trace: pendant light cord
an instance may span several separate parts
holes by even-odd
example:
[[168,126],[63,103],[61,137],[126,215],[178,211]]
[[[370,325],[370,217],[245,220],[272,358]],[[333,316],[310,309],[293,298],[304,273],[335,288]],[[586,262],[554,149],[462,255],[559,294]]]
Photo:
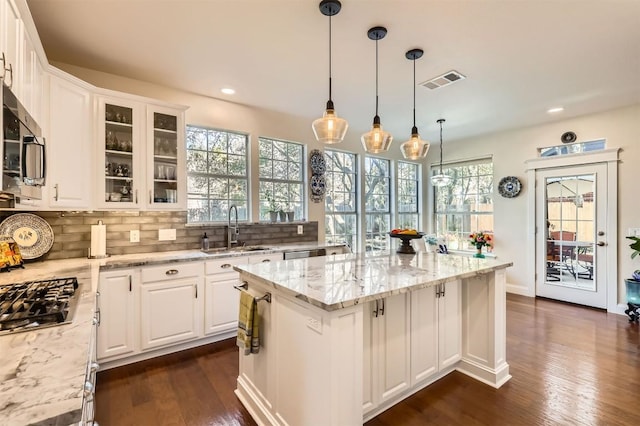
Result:
[[416,92],[415,88],[416,84],[415,85],[416,77],[416,67],[415,63],[416,59],[415,57],[413,60],[413,129],[416,129],[415,133],[417,133],[416,122],[416,115],[415,111],[416,111],[415,107],[416,101]]
[[331,103],[332,99],[332,34],[331,15],[329,15],[329,100]]
[[442,172],[443,154],[443,148],[442,129],[442,121],[440,121],[440,164],[440,173],[438,174],[442,175],[443,174]]
[[376,47],[376,98],[375,115],[377,118],[378,114],[378,39],[377,37],[375,41]]

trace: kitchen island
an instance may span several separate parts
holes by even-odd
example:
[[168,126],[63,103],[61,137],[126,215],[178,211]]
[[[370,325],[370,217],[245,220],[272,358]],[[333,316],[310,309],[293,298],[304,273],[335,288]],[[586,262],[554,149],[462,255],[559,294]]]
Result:
[[241,265],[235,267],[250,293],[259,298],[269,293],[271,297],[257,303],[260,322],[260,352],[248,356],[240,355],[236,394],[259,424],[286,425],[359,425],[405,398],[455,370],[498,388],[511,378],[506,358],[505,289],[505,269],[513,263],[461,256],[420,253],[413,255],[384,253],[380,254],[352,254],[292,260],[267,264]]

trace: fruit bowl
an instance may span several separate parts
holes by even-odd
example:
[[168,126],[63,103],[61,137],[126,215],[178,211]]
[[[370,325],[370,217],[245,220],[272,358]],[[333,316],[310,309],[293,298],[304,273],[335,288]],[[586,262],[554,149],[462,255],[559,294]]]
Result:
[[391,232],[388,235],[394,238],[398,238],[402,240],[402,244],[397,248],[396,252],[400,254],[414,254],[416,253],[410,242],[412,239],[416,239],[421,238],[426,234],[422,232],[411,233]]

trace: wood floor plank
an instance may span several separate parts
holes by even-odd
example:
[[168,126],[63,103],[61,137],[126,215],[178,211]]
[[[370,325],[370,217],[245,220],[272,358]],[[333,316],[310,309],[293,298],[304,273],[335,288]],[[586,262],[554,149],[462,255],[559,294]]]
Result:
[[[460,373],[454,372],[369,421],[366,426],[458,425],[471,426],[583,426],[634,426],[640,424],[640,342],[638,325],[629,323],[626,317],[597,310],[549,300],[507,295],[507,358],[513,378],[502,387],[496,390]],[[193,426],[197,425],[252,426],[256,424],[234,394],[238,369],[238,353],[233,339],[98,373],[96,400],[96,419],[103,426]]]

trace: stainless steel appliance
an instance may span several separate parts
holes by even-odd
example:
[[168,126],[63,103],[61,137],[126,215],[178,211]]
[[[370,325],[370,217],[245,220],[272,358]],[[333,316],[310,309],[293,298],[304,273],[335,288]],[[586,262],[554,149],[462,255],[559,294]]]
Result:
[[0,335],[14,332],[34,330],[38,328],[54,326],[68,323],[72,321],[79,294],[77,277],[33,281],[4,285],[0,286]]
[[2,84],[2,98],[3,108],[2,125],[3,139],[1,157],[3,162],[2,175],[2,191],[1,198],[5,199],[19,197],[34,199],[42,199],[42,187],[45,183],[46,164],[44,139],[40,127],[30,115],[9,88]]
[[284,260],[304,258],[322,256],[326,256],[326,251],[323,247],[318,249],[303,250],[291,251],[284,251],[283,256]]

